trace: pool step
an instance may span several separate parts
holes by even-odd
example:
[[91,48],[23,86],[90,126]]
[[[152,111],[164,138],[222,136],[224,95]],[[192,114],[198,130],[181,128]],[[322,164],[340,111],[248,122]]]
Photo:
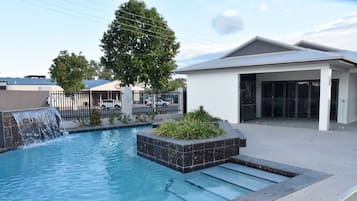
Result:
[[240,187],[251,191],[257,191],[266,187],[274,183],[275,182],[268,181],[264,179],[259,178],[243,173],[217,166],[217,167],[210,168],[202,171],[203,174],[210,176],[223,181]]
[[271,181],[277,183],[287,180],[289,177],[284,176],[268,172],[261,170],[238,164],[234,163],[225,163],[218,166],[222,167],[235,171],[258,177]]
[[187,182],[193,185],[220,196],[226,198],[224,199],[232,200],[238,197],[245,195],[251,191],[245,189],[238,186],[233,185],[206,175],[202,174],[195,177],[188,179],[184,180]]
[[171,186],[167,188],[167,191],[173,194],[179,198],[185,201],[195,201],[199,200],[206,201],[226,201],[229,199],[226,199],[213,193],[200,188],[191,184],[187,182],[179,182],[175,183],[174,181]]

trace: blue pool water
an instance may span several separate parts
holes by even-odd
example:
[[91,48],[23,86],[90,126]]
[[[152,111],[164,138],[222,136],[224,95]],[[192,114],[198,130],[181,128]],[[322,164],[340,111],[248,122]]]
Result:
[[[239,188],[230,184],[222,185],[215,177],[207,178],[202,176],[204,172],[200,171],[184,174],[172,170],[136,155],[136,135],[143,127],[137,128],[126,128],[106,131],[90,132],[62,137],[57,139],[1,154],[0,155],[0,201],[5,200],[14,201],[18,200],[25,201],[35,201],[92,200],[104,201],[115,200],[171,200],[198,199],[203,195],[211,196],[213,200],[222,200],[220,196],[215,196],[213,192],[226,191],[228,196],[239,196],[247,194],[250,190]],[[210,188],[212,192],[206,192],[196,186],[191,185],[187,182],[196,182]],[[205,173],[209,174],[218,170],[214,169]],[[250,180],[252,186],[257,185]],[[265,185],[265,181],[258,185]],[[212,183],[207,183],[208,179]]]

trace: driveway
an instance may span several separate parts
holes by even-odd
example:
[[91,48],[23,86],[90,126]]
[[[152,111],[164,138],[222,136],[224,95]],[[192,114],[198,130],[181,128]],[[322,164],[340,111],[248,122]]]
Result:
[[339,131],[333,131],[323,132],[311,129],[293,128],[251,124],[239,124],[234,126],[240,130],[247,138],[247,147],[241,149],[241,154],[287,164],[304,168],[307,168],[332,174],[333,176],[314,184],[280,199],[278,201],[333,201],[344,192],[353,186],[357,185],[357,130]]

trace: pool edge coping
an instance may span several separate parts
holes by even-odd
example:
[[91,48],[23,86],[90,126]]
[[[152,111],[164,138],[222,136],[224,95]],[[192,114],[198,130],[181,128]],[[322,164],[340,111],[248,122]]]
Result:
[[332,176],[332,174],[322,172],[304,168],[294,166],[276,162],[263,159],[255,158],[250,156],[244,155],[240,155],[231,157],[229,161],[240,164],[250,167],[256,168],[290,177],[292,177],[287,180],[273,185],[258,191],[250,193],[245,196],[236,198],[231,201],[273,201],[281,198],[298,191],[320,181]]
[[142,126],[147,126],[152,125],[153,122],[135,122],[137,123],[124,124],[118,125],[114,125],[98,126],[90,127],[74,128],[66,129],[66,131],[70,134],[74,134],[84,132],[98,131],[107,130],[123,128],[131,127]]

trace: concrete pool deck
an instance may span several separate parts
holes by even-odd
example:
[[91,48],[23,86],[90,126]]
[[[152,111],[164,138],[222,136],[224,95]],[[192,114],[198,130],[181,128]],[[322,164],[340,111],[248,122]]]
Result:
[[279,127],[266,125],[246,124],[233,124],[233,126],[239,129],[247,138],[247,147],[240,150],[241,154],[282,163],[332,174],[332,176],[319,182],[279,199],[279,201],[333,201],[346,191],[357,184],[357,130],[333,131],[322,132],[317,130],[303,128]]

